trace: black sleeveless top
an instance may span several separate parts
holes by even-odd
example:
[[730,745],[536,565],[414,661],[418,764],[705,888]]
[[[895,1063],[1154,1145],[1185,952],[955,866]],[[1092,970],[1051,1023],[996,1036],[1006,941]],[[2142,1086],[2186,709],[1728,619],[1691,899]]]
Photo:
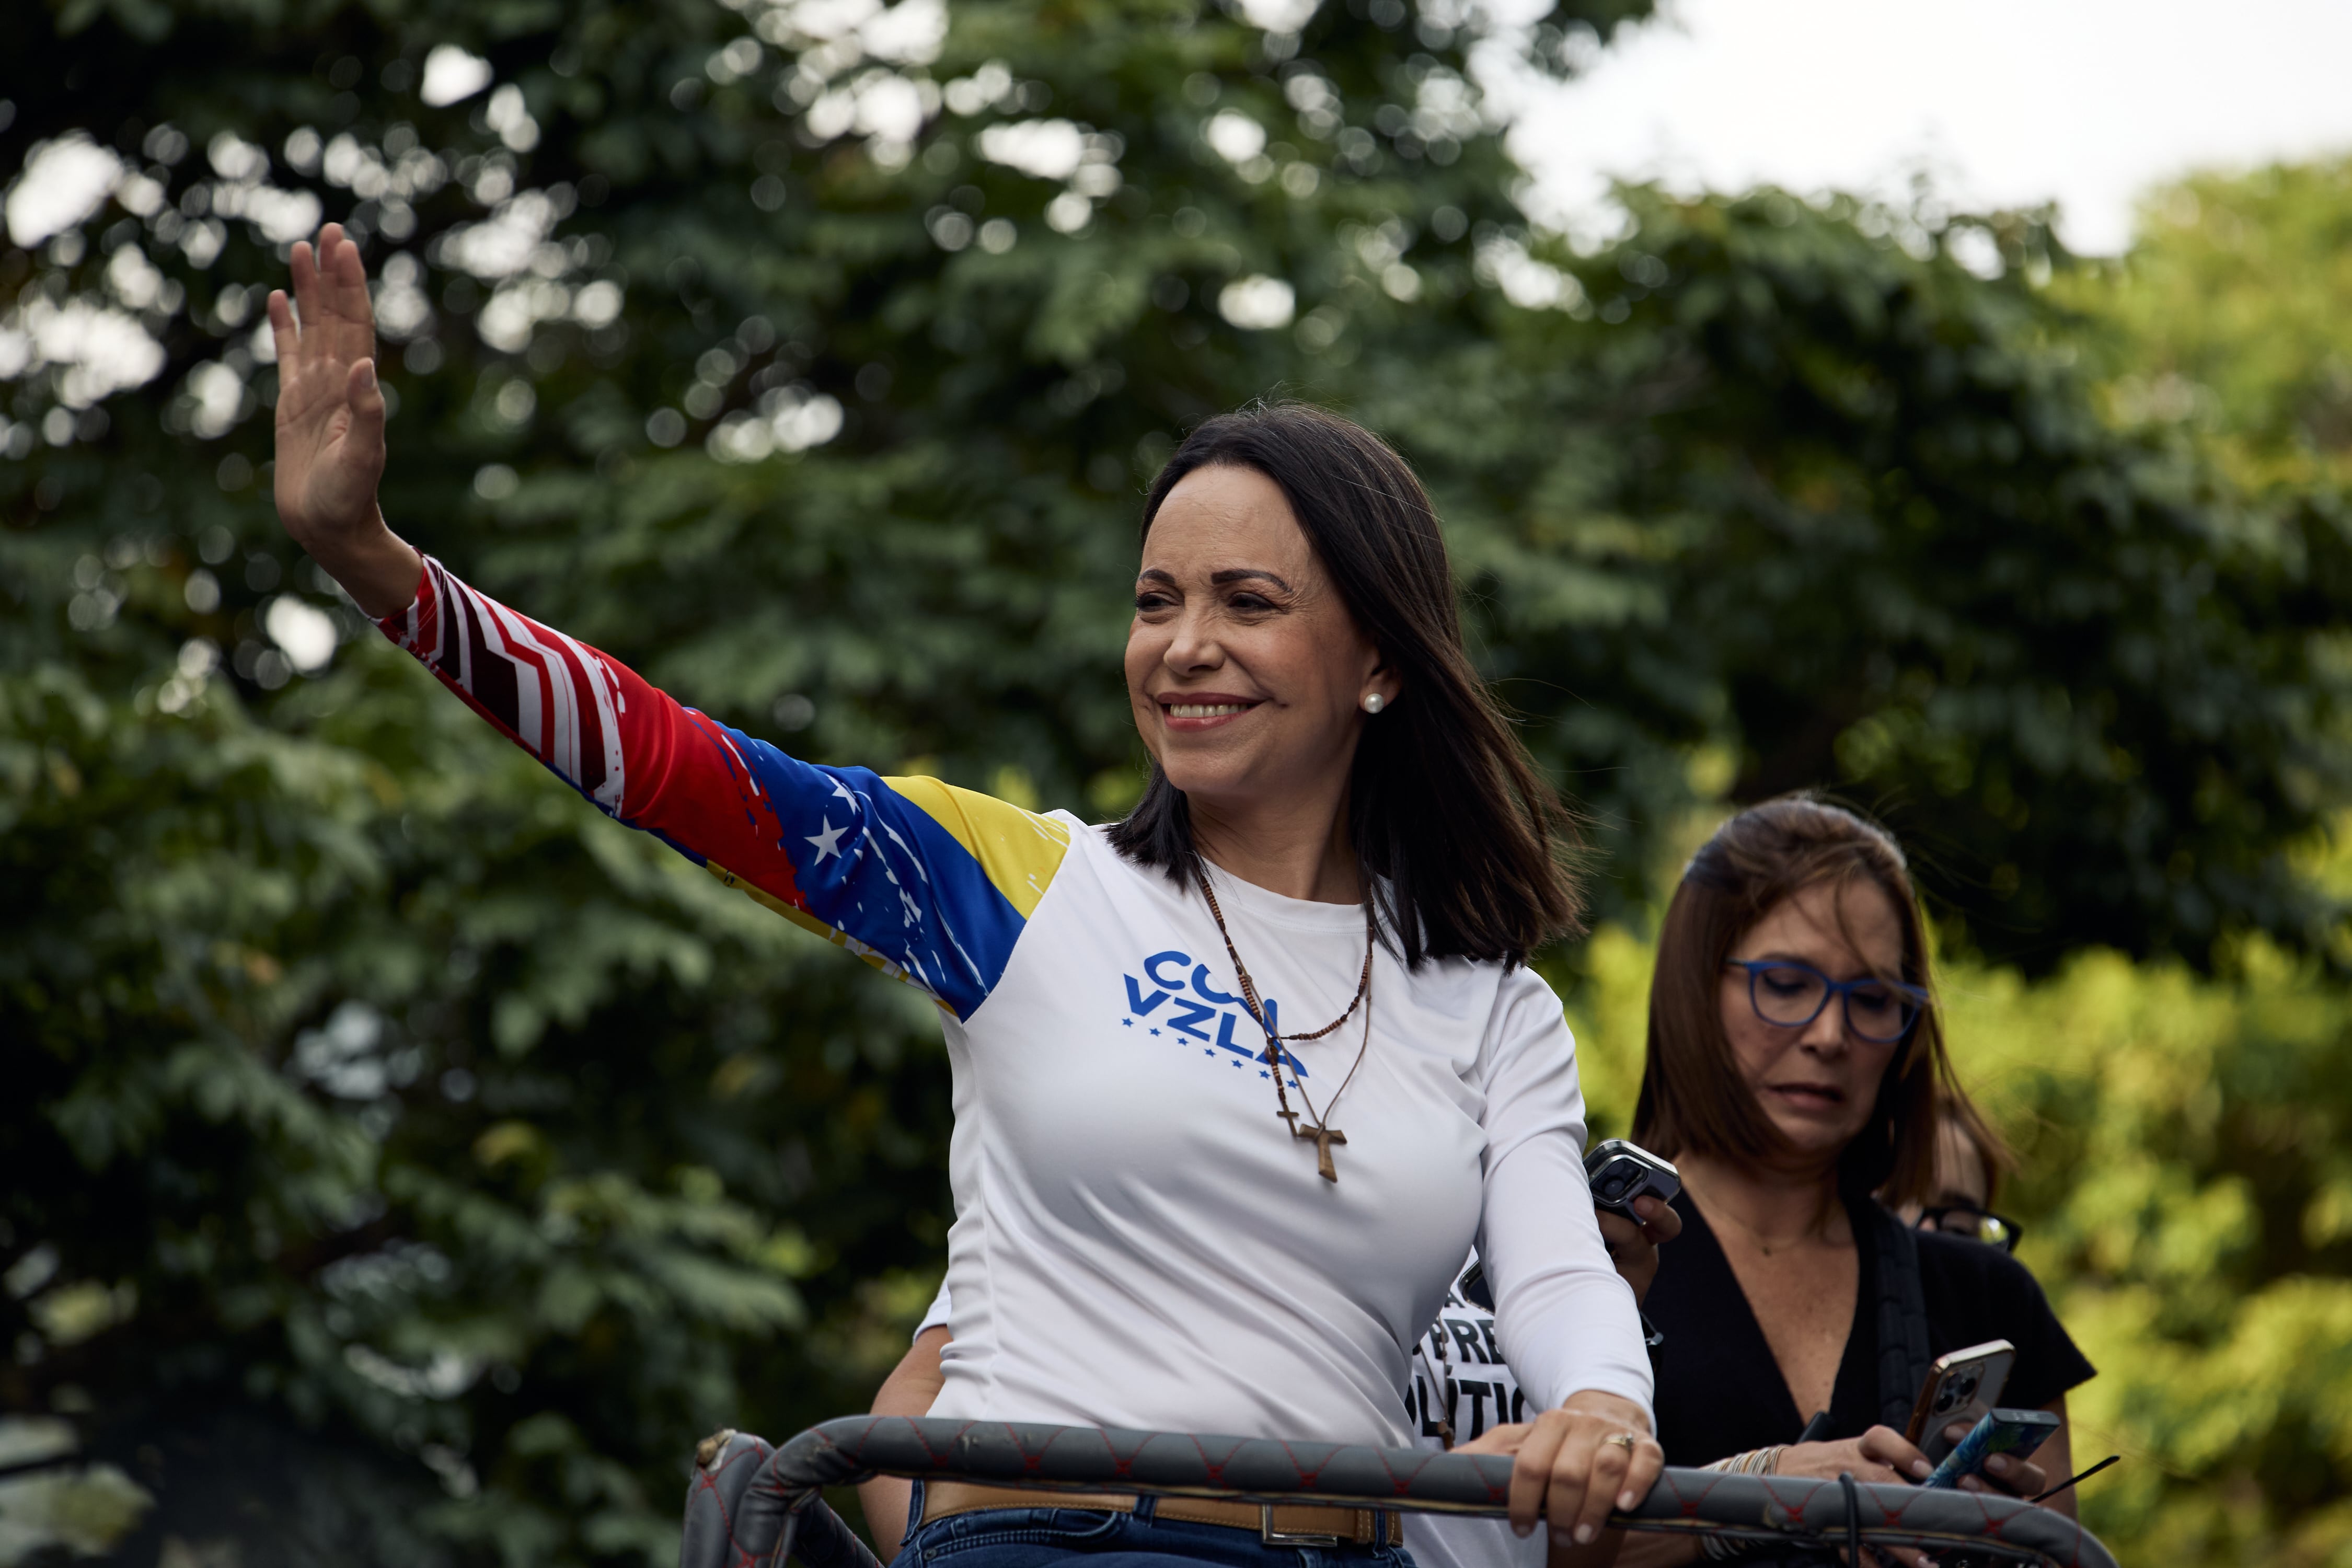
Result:
[[[1968,1238],[1911,1229],[1873,1199],[1849,1197],[1847,1206],[1860,1256],[1854,1314],[1828,1410],[1832,1439],[1858,1436],[1874,1424],[1903,1430],[1931,1360],[1948,1352],[1998,1338],[2015,1344],[2018,1357],[2000,1403],[2009,1406],[2042,1407],[2095,1373],[2057,1320],[2033,1277],[2010,1254]],[[1686,1189],[1675,1202],[1685,1229],[1661,1250],[1661,1266],[1643,1307],[1664,1338],[1655,1356],[1657,1429],[1667,1464],[1691,1467],[1749,1449],[1795,1441],[1813,1413],[1799,1411],[1738,1282],[1703,1215]]]

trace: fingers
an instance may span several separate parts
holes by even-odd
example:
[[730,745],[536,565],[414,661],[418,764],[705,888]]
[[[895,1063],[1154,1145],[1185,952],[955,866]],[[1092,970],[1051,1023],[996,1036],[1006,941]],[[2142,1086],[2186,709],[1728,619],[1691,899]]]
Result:
[[[1598,1389],[1585,1389],[1572,1394],[1561,1408],[1544,1413],[1515,1467],[1511,1489],[1511,1518],[1523,1531],[1533,1521],[1526,1503],[1528,1492],[1541,1492],[1551,1530],[1551,1545],[1557,1549],[1589,1545],[1601,1537],[1612,1509],[1622,1495],[1647,1491],[1664,1460],[1649,1433],[1648,1412],[1632,1400]],[[1649,1461],[1636,1471],[1637,1456]]]
[[2008,1456],[1993,1455],[1986,1460],[1983,1476],[1964,1476],[1958,1483],[1961,1489],[2027,1498],[2034,1497],[2048,1488],[2049,1479],[2042,1468],[2031,1462]]
[[373,310],[358,246],[337,223],[322,226],[315,243],[297,242],[289,258],[297,341],[315,362],[344,363],[373,354]]
[[1833,1479],[1842,1472],[1851,1473],[1858,1482],[1901,1484],[1907,1479],[1894,1469],[1865,1456],[1857,1439],[1848,1439],[1832,1443],[1792,1445],[1784,1449],[1776,1465],[1774,1474],[1817,1479]]
[[1923,1479],[1933,1471],[1933,1467],[1917,1448],[1891,1428],[1884,1426],[1874,1426],[1866,1431],[1860,1442],[1860,1450],[1863,1457],[1893,1471],[1895,1478],[1907,1480]]
[[[1581,1467],[1565,1470],[1560,1460],[1555,1460],[1551,1516],[1557,1541],[1560,1528],[1566,1524],[1575,1545],[1590,1544],[1606,1526],[1611,1510],[1632,1488],[1633,1462],[1645,1442],[1638,1433],[1607,1431],[1595,1422],[1586,1422],[1563,1447],[1564,1457],[1582,1458]],[[1632,1445],[1616,1439],[1622,1435],[1635,1438]]]
[[1639,1505],[1656,1483],[1664,1468],[1663,1448],[1655,1441],[1643,1438],[1632,1450],[1626,1474],[1613,1502],[1619,1511],[1629,1511]]
[[1504,1424],[1488,1428],[1482,1435],[1466,1442],[1457,1444],[1452,1451],[1458,1454],[1496,1454],[1507,1456],[1516,1455],[1532,1430],[1530,1423]]
[[1642,1247],[1644,1241],[1643,1226],[1613,1213],[1596,1210],[1596,1219],[1607,1250],[1613,1258]]
[[334,235],[334,244],[324,252],[325,267],[332,287],[331,305],[339,316],[373,334],[373,307],[366,285],[365,268],[357,245],[332,225],[321,233]]
[[1659,1267],[1659,1253],[1645,1226],[1616,1215],[1601,1212],[1596,1214],[1605,1246],[1615,1270],[1633,1292],[1637,1304],[1643,1300],[1654,1281]]
[[[316,322],[320,314],[320,286],[315,250],[310,241],[296,241],[289,258],[289,273],[296,308],[303,321]],[[328,234],[339,232],[333,225],[321,232],[321,242]]]
[[1654,1244],[1667,1242],[1678,1237],[1683,1227],[1682,1215],[1670,1205],[1654,1197],[1646,1196],[1636,1200],[1633,1206],[1635,1214],[1641,1219],[1643,1235]]
[[[284,290],[274,290],[268,296],[267,313],[272,331],[277,359],[281,367],[291,367],[299,349],[299,335],[291,306]],[[288,373],[281,368],[281,376]]]
[[1994,1456],[1987,1464],[1987,1471],[2004,1490],[2020,1497],[2032,1497],[2048,1489],[2052,1479],[2042,1467],[2029,1460],[2005,1456]]
[[1535,1424],[1516,1457],[1508,1491],[1508,1516],[1515,1532],[1523,1538],[1532,1533],[1540,1520],[1553,1465],[1566,1434],[1568,1423],[1562,1411],[1546,1412]]
[[[1586,1520],[1586,1509],[1598,1482],[1602,1461],[1593,1453],[1599,1436],[1588,1421],[1563,1431],[1563,1439],[1553,1458],[1546,1489],[1546,1511],[1556,1544],[1582,1544],[1593,1538],[1599,1521]],[[1604,1500],[1613,1494],[1613,1486],[1600,1494]]]
[[352,410],[353,421],[348,439],[356,443],[361,450],[373,451],[383,447],[386,405],[373,360],[361,360],[352,366],[346,384],[346,399]]
[[[1782,1452],[1775,1468],[1777,1474],[1832,1479],[1842,1472],[1850,1472],[1860,1482],[1899,1484],[1911,1479],[1874,1454],[1872,1438],[1789,1445]],[[1895,1438],[1896,1447],[1906,1447],[1898,1436]],[[1883,1427],[1872,1430],[1895,1436]],[[1900,1458],[1890,1451],[1887,1458]]]

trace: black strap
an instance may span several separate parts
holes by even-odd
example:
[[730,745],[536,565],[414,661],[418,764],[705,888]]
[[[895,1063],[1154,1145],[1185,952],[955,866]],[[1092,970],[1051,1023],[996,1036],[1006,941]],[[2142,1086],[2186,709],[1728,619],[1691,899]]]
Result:
[[1838,1478],[1843,1496],[1847,1548],[1845,1561],[1850,1568],[1864,1568],[1865,1563],[1861,1530],[1859,1491],[1857,1483],[1850,1472],[1841,1472]]
[[1916,1234],[1896,1216],[1872,1198],[1853,1205],[1856,1218],[1869,1226],[1876,1260],[1879,1421],[1900,1433],[1906,1428],[1932,1361],[1924,1292]]

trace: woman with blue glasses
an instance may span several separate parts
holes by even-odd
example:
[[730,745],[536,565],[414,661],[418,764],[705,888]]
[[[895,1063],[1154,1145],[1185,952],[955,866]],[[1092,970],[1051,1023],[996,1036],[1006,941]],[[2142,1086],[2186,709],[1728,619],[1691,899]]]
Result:
[[[1930,1468],[1904,1431],[1932,1358],[1998,1338],[2018,1352],[2000,1404],[2065,1414],[2065,1392],[2094,1375],[2027,1271],[2005,1250],[1939,1231],[1912,1229],[1882,1205],[1932,1202],[1941,1121],[1982,1131],[1982,1121],[1953,1079],[1933,998],[1925,928],[1899,846],[1883,829],[1836,805],[1801,795],[1768,802],[1736,815],[1693,857],[1664,919],[1652,994],[1646,1065],[1633,1137],[1680,1167],[1682,1234],[1663,1258],[1644,1307],[1664,1335],[1655,1399],[1658,1436],[1670,1464],[1880,1481],[1916,1480]],[[1999,1458],[1963,1485],[2034,1496],[2070,1470],[2064,1427],[2027,1461]],[[1658,1565],[1694,1555],[1694,1544],[1637,1536],[1621,1561]],[[2050,1504],[2073,1511],[2071,1492]]]

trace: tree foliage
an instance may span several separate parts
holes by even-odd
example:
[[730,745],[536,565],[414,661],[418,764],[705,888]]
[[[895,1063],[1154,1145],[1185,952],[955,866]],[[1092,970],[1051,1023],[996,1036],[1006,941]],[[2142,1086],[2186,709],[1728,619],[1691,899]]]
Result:
[[1842,784],[1892,814],[1977,946],[2044,970],[2086,939],[2208,964],[2249,930],[2311,944],[2333,909],[2290,873],[2341,795],[2340,531],[2320,507],[2242,500],[2169,432],[2105,424],[2040,232],[2011,221],[1934,229],[1853,205],[1636,196],[1624,240],[1580,258],[1528,233],[1469,59],[1475,47],[1558,72],[1638,5],[1570,3],[1529,33],[1485,37],[1466,10],[1342,0],[1266,27],[1185,0],[500,5],[72,0],[47,11],[5,68],[9,247],[0,250],[0,1027],[19,1089],[0,1116],[6,1405],[58,1413],[156,1500],[125,1552],[233,1539],[254,1563],[337,1552],[406,1562],[665,1559],[687,1446],[722,1422],[778,1433],[862,1403],[934,1279],[946,1224],[944,1071],[922,1008],[580,805],[386,647],[279,537],[266,503],[270,370],[254,322],[291,236],[323,214],[357,225],[383,282],[394,525],[488,589],[628,660],[696,705],[818,758],[925,769],[1018,799],[1115,814],[1139,776],[1117,671],[1138,489],[1193,420],[1270,391],[1332,402],[1392,436],[1441,497],[1483,657],[1593,815],[1607,908],[1638,910],[1696,812],[1792,784]]
[[2342,489],[2352,468],[2352,162],[2335,159],[2244,173],[2196,174],[2152,193],[2143,203],[2134,247],[2125,258],[2081,278],[2078,298],[2115,331],[2109,401],[2119,421],[2146,426],[2186,426],[2198,431],[2242,480],[2254,489]]
[[[1831,784],[1877,809],[1912,846],[1930,886],[1981,950],[2041,968],[2085,942],[2210,960],[2216,938],[2248,927],[2322,942],[2332,913],[2281,847],[2318,838],[2343,787],[2340,606],[2352,579],[2342,518],[2298,499],[2257,509],[2218,482],[2180,443],[2110,427],[2087,396],[2083,324],[2032,281],[2052,261],[2039,226],[2012,222],[1874,239],[1851,206],[1819,214],[1777,193],[1682,204],[1635,192],[1632,238],[1575,272],[1591,317],[1549,311],[1461,350],[1461,401],[1386,387],[1365,405],[1441,478],[1465,553],[1481,571],[1496,665],[1566,770],[1628,769],[1590,795],[1657,838],[1692,758],[1736,801]],[[1961,256],[1998,258],[2001,276],[1986,280]]]

